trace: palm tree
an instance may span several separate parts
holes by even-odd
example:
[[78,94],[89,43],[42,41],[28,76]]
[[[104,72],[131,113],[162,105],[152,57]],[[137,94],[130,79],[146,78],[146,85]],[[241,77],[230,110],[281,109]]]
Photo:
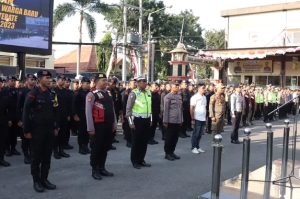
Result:
[[80,65],[81,48],[82,38],[82,26],[84,21],[87,27],[90,40],[93,42],[95,38],[96,32],[96,22],[95,18],[89,13],[101,13],[107,8],[106,4],[100,2],[100,0],[71,0],[74,2],[70,3],[65,3],[58,5],[56,9],[54,10],[53,27],[54,30],[66,17],[70,17],[76,15],[74,14],[78,14],[80,15],[79,26],[79,41],[77,59],[77,65],[76,72],[77,76],[79,75]]

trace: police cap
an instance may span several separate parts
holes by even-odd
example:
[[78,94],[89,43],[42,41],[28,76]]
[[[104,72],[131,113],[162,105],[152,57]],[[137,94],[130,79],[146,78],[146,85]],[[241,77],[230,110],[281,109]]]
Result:
[[11,75],[7,77],[7,80],[12,80],[17,81],[18,79],[14,76]]
[[145,77],[141,76],[140,75],[137,79],[137,82],[141,82],[142,81],[146,82],[147,81]]
[[179,85],[180,84],[179,80],[176,80],[169,82],[171,85]]
[[104,73],[100,73],[96,75],[95,74],[94,81],[96,81],[102,79],[107,79],[107,77]]
[[52,74],[47,70],[39,70],[37,73],[37,77],[40,78],[46,76],[52,77]]
[[58,74],[60,75],[57,75],[56,79],[58,80],[63,79],[61,80],[66,80],[66,77],[62,74]]
[[85,77],[82,77],[81,82],[84,83],[82,82],[90,83],[91,82],[89,78]]
[[32,74],[27,74],[26,77],[26,79],[36,79],[36,76]]

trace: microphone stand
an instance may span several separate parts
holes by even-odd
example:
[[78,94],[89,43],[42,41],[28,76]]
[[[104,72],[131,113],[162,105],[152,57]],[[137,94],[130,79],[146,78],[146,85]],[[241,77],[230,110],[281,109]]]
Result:
[[[299,112],[299,105],[300,95],[298,95],[284,104],[280,106],[274,110],[267,114],[270,115],[277,111],[291,102],[297,99],[296,104],[296,112],[294,116],[293,130],[294,130],[293,140],[292,159],[292,169],[289,175],[285,177],[281,178],[277,180],[272,181],[272,182],[274,185],[278,185],[283,187],[287,187],[292,189],[295,188],[300,188],[300,186],[293,186],[293,182],[292,179],[300,180],[300,178],[296,177],[295,174],[295,161],[296,157],[297,141],[297,127]],[[289,182],[289,185],[286,185],[287,182]]]

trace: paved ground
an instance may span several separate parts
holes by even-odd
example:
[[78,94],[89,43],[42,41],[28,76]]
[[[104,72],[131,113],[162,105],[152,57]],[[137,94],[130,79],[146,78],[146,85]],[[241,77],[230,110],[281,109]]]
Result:
[[[163,144],[159,130],[157,134],[158,145],[149,146],[146,161],[152,164],[152,168],[146,168],[139,170],[133,169],[129,161],[129,149],[125,147],[125,143],[121,135],[118,136],[119,144],[115,144],[118,150],[109,152],[107,164],[107,169],[115,173],[115,177],[111,178],[105,178],[101,181],[96,181],[91,178],[91,169],[89,165],[89,156],[84,156],[77,153],[76,138],[71,138],[71,144],[76,146],[76,149],[69,151],[72,157],[68,159],[57,160],[53,159],[52,166],[49,179],[58,186],[58,190],[38,194],[33,191],[29,167],[23,163],[23,157],[14,156],[6,159],[13,164],[8,168],[0,167],[0,199],[27,199],[31,198],[36,199],[46,198],[57,199],[92,199],[96,198],[107,199],[189,199],[196,198],[210,190],[212,159],[211,135],[204,135],[201,143],[206,152],[199,155],[192,154],[190,150],[190,139],[180,139],[176,151],[177,154],[181,156],[181,160],[171,162],[164,159]],[[227,126],[223,135],[223,141],[224,147],[222,167],[222,182],[241,173],[242,149],[242,145],[236,145],[230,144],[230,136],[231,126]],[[252,138],[250,166],[251,171],[252,171],[264,165],[266,149],[266,129],[262,121],[256,121],[254,126],[251,127],[253,131]],[[274,159],[280,158],[282,146],[283,121],[273,122],[274,136]],[[300,156],[297,152],[297,160]],[[241,129],[240,135],[243,136]]]

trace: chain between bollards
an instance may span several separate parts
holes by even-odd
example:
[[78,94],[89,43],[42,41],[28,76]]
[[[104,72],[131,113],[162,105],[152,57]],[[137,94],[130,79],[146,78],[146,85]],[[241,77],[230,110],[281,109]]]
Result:
[[223,145],[221,144],[222,138],[223,137],[219,134],[218,134],[214,136],[213,151],[213,165],[212,176],[211,195],[211,199],[219,199],[220,193],[220,183],[221,165],[222,153]]
[[242,178],[241,189],[240,198],[243,199],[247,199],[248,190],[249,172],[249,168],[250,150],[250,146],[251,138],[250,140],[251,129],[247,128],[244,131],[244,132],[246,136],[243,140],[243,152],[242,169]]
[[271,178],[272,172],[273,151],[273,136],[272,125],[271,123],[267,123],[266,125],[267,131],[267,144],[266,161],[265,179],[264,194],[264,199],[269,199],[270,197]]

